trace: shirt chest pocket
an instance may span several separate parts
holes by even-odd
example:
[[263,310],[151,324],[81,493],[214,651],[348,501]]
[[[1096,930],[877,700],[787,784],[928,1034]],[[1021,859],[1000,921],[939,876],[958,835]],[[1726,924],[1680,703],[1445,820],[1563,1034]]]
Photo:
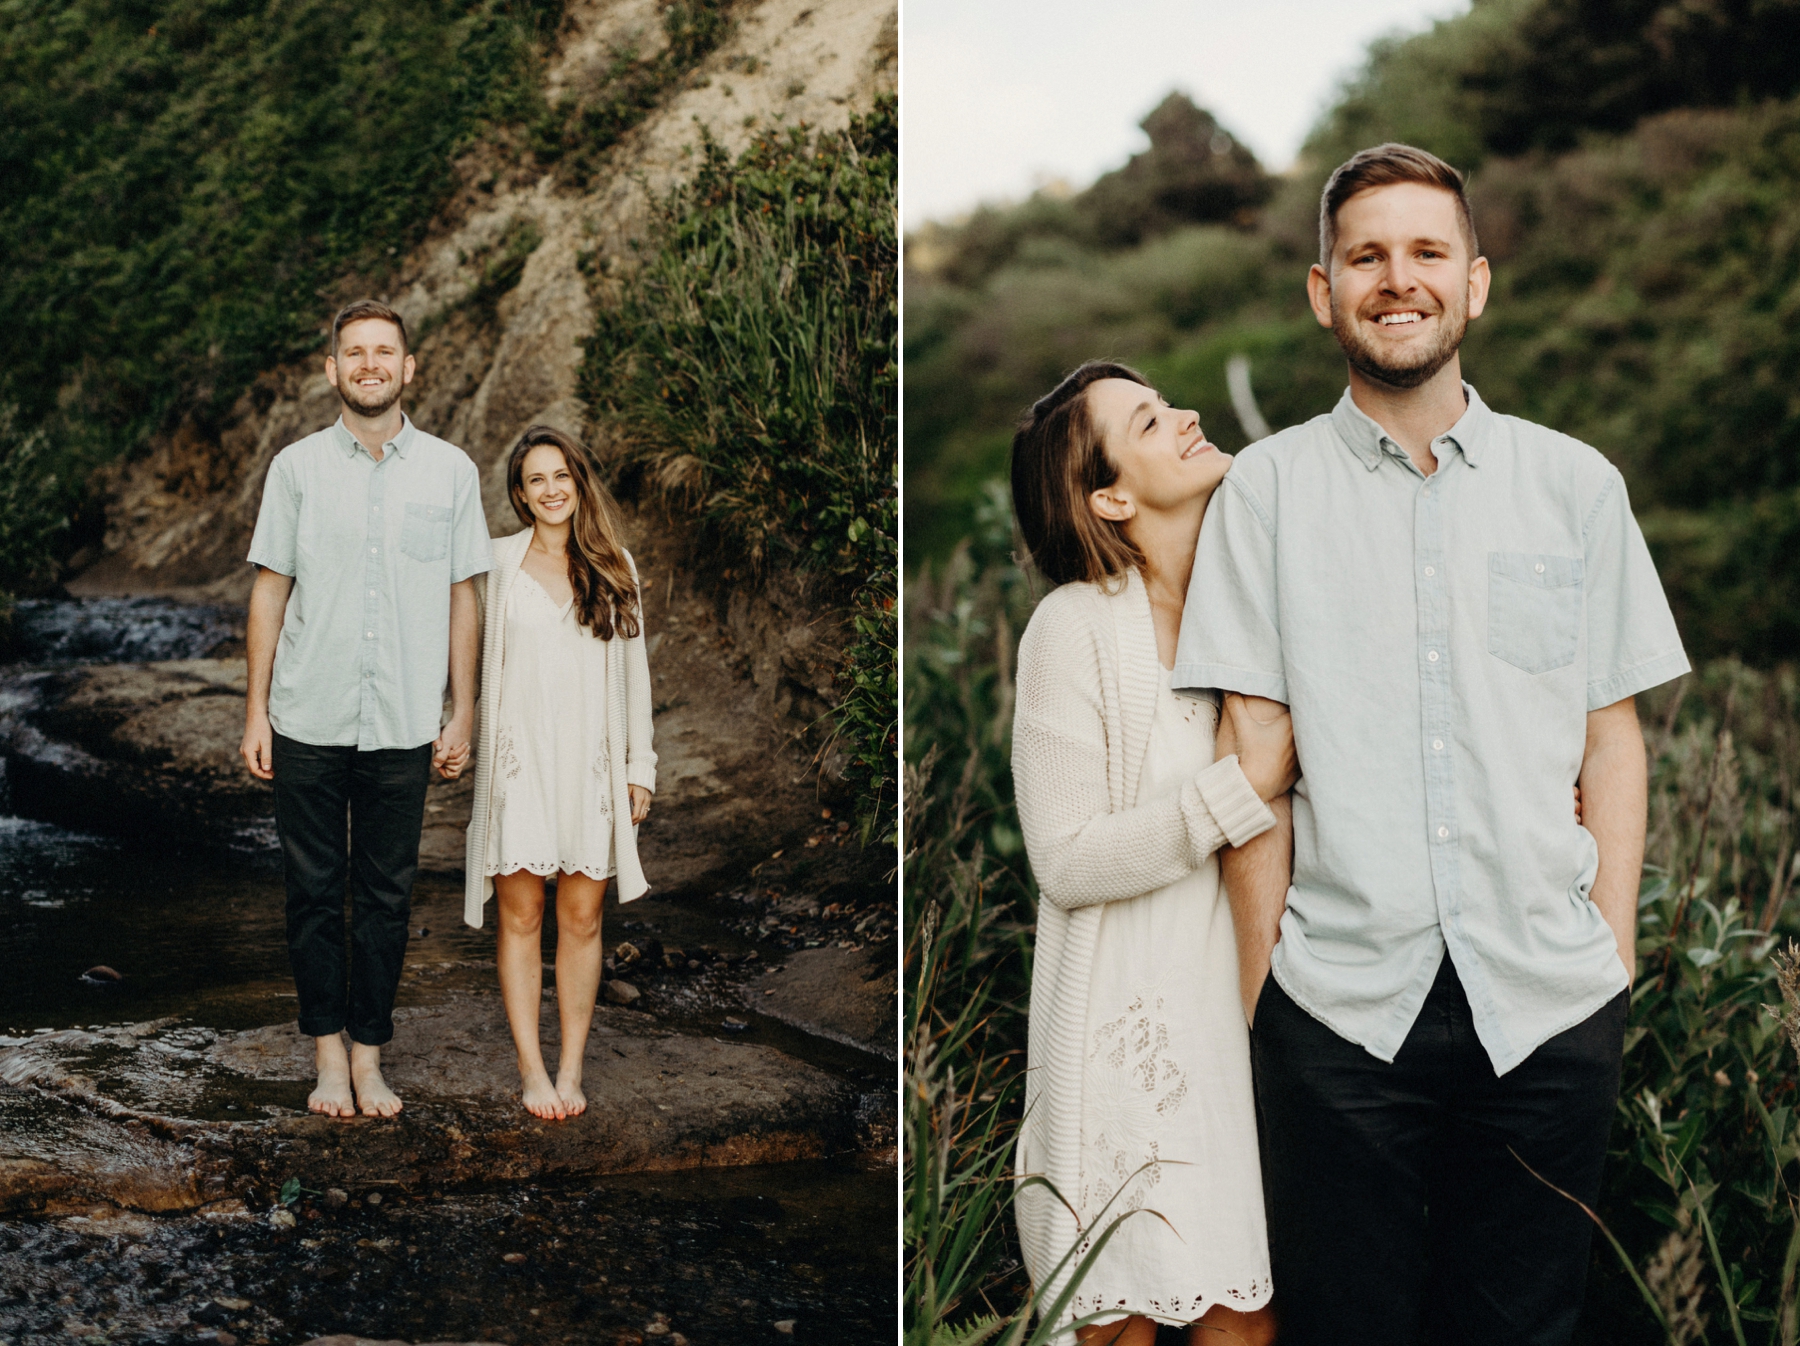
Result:
[[423,562],[433,562],[443,559],[448,553],[451,525],[451,511],[449,507],[408,502],[406,505],[400,544],[402,552],[412,559]]
[[1491,552],[1489,556],[1488,650],[1492,654],[1527,673],[1538,674],[1568,666],[1576,658],[1583,615],[1583,559],[1546,554]]

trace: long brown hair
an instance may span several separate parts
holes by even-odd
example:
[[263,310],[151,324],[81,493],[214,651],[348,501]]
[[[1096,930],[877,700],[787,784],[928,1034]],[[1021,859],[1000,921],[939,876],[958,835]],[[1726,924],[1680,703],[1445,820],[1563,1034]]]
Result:
[[568,567],[578,622],[601,639],[636,637],[640,631],[637,588],[620,542],[618,508],[583,446],[568,434],[541,423],[525,430],[509,455],[506,476],[509,497],[520,520],[530,528],[537,522],[526,500],[523,484],[523,463],[530,450],[542,446],[555,447],[562,453],[575,488],[575,509],[567,547]]
[[1120,469],[1107,457],[1087,404],[1087,387],[1103,379],[1118,378],[1149,386],[1142,374],[1122,364],[1098,360],[1083,363],[1029,409],[1018,425],[1012,444],[1011,477],[1014,511],[1032,563],[1055,585],[1076,581],[1103,582],[1145,565],[1143,553],[1126,535],[1121,524],[1098,518],[1088,506],[1089,494],[1114,484]]

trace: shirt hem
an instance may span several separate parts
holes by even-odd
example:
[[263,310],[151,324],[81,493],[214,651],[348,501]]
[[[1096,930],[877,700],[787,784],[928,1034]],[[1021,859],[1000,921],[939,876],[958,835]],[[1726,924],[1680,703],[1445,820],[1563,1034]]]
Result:
[[1204,663],[1178,663],[1172,673],[1172,689],[1182,693],[1216,689],[1261,697],[1287,704],[1288,696],[1285,676],[1221,665]]
[[1609,706],[1627,697],[1669,681],[1692,670],[1684,651],[1676,650],[1638,664],[1598,683],[1591,683],[1588,688],[1587,707],[1590,712]]
[[[1270,975],[1294,1003],[1344,1041],[1359,1047],[1386,1064],[1392,1064],[1406,1035],[1402,1033],[1401,1042],[1385,1052],[1362,1038],[1347,1032],[1331,1017],[1309,1002],[1309,998],[1295,990],[1281,973],[1279,966],[1271,965]],[[1418,1015],[1415,1011],[1412,1022],[1416,1023]],[[1407,1027],[1408,1034],[1411,1028],[1410,1022]]]
[[1477,1024],[1477,1035],[1482,1041],[1497,1076],[1504,1076],[1527,1061],[1542,1046],[1552,1038],[1581,1024],[1607,1005],[1623,991],[1629,991],[1629,982],[1624,980],[1624,966],[1614,953],[1614,963],[1621,981],[1591,1002],[1578,1002],[1579,1008],[1535,1037],[1522,1051],[1508,1054],[1504,1059],[1498,1056],[1487,1042],[1481,1025]]

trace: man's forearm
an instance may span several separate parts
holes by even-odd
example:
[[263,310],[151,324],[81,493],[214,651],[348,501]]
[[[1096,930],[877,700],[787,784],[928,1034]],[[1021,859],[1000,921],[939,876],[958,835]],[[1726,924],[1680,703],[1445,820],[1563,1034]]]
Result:
[[262,568],[258,573],[249,601],[246,630],[247,674],[247,715],[253,719],[267,716],[273,664],[287,602],[293,582],[291,578]]
[[451,592],[449,685],[453,719],[469,722],[473,718],[476,681],[479,657],[479,614],[473,579],[453,583]]
[[1590,897],[1615,934],[1622,963],[1630,976],[1635,976],[1637,905],[1646,836],[1648,768],[1645,747],[1632,698],[1588,714],[1586,746],[1580,776],[1583,824],[1595,838],[1600,862]]
[[1269,802],[1276,819],[1275,826],[1241,846],[1224,848],[1220,853],[1221,874],[1232,913],[1238,956],[1240,988],[1246,1022],[1253,1022],[1256,1001],[1269,970],[1272,951],[1279,939],[1279,925],[1285,906],[1292,870],[1292,830],[1291,796],[1284,794]]

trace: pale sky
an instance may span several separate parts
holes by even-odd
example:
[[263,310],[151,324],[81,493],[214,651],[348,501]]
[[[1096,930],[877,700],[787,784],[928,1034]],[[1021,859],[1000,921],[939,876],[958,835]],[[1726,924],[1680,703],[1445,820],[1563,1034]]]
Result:
[[906,227],[955,217],[984,202],[1020,200],[1045,181],[1062,178],[1078,189],[1148,145],[1136,123],[1172,89],[1180,89],[1213,114],[1272,170],[1285,169],[1346,75],[1359,67],[1369,40],[1394,31],[1413,33],[1468,10],[1468,0],[1121,0],[1109,6],[1086,0],[905,0],[902,26],[903,212]]

